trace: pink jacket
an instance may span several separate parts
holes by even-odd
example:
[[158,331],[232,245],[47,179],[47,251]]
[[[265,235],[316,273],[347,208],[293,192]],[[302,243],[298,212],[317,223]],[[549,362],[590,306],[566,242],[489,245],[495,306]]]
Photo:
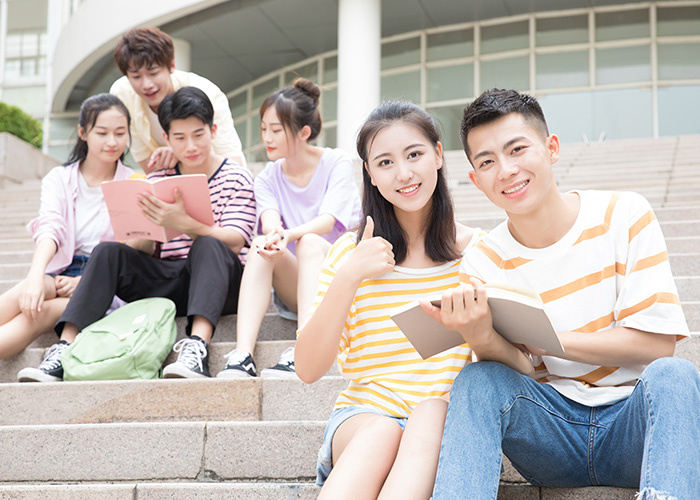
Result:
[[[75,204],[79,188],[79,165],[77,161],[71,165],[54,167],[42,180],[40,209],[38,216],[27,224],[27,230],[32,233],[35,243],[44,238],[52,238],[57,243],[57,251],[47,266],[46,273],[53,273],[58,274],[71,264],[76,247]],[[115,174],[114,180],[128,179],[135,172],[130,168],[124,165],[119,160]],[[101,236],[101,241],[114,241],[114,235],[110,224]],[[103,201],[101,210],[107,211],[106,205]]]

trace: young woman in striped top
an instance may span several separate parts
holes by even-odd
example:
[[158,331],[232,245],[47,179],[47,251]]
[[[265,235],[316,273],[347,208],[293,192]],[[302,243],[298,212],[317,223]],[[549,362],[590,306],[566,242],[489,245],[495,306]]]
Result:
[[346,233],[332,246],[323,268],[316,299],[298,335],[295,361],[298,376],[309,384],[323,376],[337,359],[341,373],[351,382],[339,396],[325,432],[324,443],[319,455],[317,483],[324,486],[318,499],[429,498],[432,491],[446,409],[446,396],[455,377],[471,355],[468,347],[460,346],[423,361],[389,316],[392,309],[417,298],[454,288],[458,283],[458,270],[462,254],[475,241],[477,231],[456,223],[446,181],[441,143],[433,120],[426,112],[409,102],[385,102],[371,113],[358,135],[357,150],[363,162],[363,211],[366,216],[357,233]]

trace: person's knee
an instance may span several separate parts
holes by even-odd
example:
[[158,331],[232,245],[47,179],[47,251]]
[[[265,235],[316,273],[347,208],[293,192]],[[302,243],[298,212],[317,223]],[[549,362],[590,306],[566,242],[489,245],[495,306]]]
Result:
[[200,236],[194,240],[190,249],[188,259],[203,259],[208,262],[214,261],[218,256],[223,257],[227,256],[232,253],[224,242],[212,236]]
[[89,258],[88,262],[93,261],[98,261],[105,258],[109,259],[125,250],[131,248],[122,243],[116,242],[101,242],[94,248]]
[[326,254],[326,250],[329,245],[325,239],[314,233],[307,233],[297,240],[296,247],[296,254],[298,259],[323,259]]
[[671,357],[664,357],[656,360],[647,366],[642,374],[641,378],[649,389],[661,395],[688,400],[689,405],[698,403],[697,399],[700,397],[700,376],[696,367],[689,361],[681,358]]

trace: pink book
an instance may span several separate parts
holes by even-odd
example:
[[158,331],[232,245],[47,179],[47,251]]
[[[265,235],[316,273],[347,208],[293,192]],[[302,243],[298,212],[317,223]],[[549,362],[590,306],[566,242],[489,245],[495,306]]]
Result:
[[164,177],[152,181],[145,179],[132,179],[108,181],[101,185],[116,240],[139,239],[147,239],[162,242],[170,241],[181,233],[177,230],[169,229],[159,226],[148,220],[143,214],[138,202],[138,195],[145,193],[150,193],[159,199],[168,203],[173,203],[175,199],[173,192],[177,187],[182,196],[187,214],[202,224],[212,226],[214,222],[206,174],[195,174]]

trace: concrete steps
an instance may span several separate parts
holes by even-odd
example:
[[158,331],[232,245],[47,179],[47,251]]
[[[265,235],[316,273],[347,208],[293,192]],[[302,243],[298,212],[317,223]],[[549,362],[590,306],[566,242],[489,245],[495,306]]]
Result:
[[[75,500],[282,499],[314,500],[320,491],[313,483],[315,461],[326,420],[338,392],[347,385],[335,368],[312,386],[291,379],[106,381],[41,384],[16,384],[16,374],[22,367],[38,365],[46,348],[57,340],[53,333],[45,333],[20,355],[0,362],[0,496],[0,500]],[[601,188],[638,191],[648,197],[663,228],[678,289],[691,330],[700,332],[700,180],[700,136],[621,141],[613,143],[565,145],[556,168],[561,188]],[[0,293],[26,275],[34,245],[24,226],[38,211],[40,182],[36,181],[0,190]],[[470,168],[462,151],[447,153],[448,181],[454,197],[458,221],[489,230],[505,218],[466,178]],[[634,490],[615,488],[550,489],[528,486],[506,459],[499,495],[500,500],[632,500]],[[272,312],[265,317],[254,356],[259,370],[275,363],[281,352],[295,341],[295,324]],[[210,348],[210,370],[214,374],[224,367],[223,355],[236,346],[235,316],[223,316]],[[700,370],[700,337],[696,336],[678,346],[676,355],[692,361]],[[184,319],[178,318],[178,339],[184,337]]]

